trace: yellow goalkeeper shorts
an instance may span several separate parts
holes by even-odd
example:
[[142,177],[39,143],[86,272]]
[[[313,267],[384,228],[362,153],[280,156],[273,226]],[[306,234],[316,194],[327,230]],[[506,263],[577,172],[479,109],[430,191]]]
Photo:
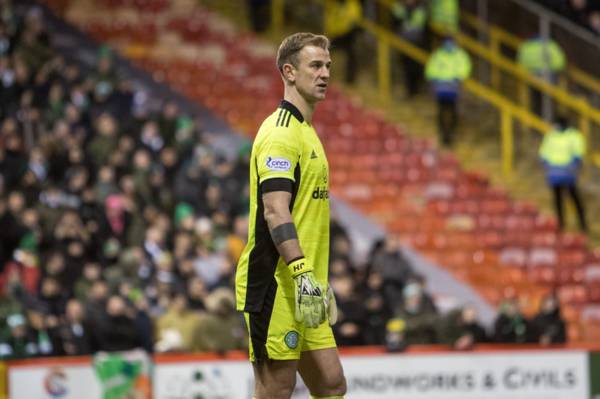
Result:
[[251,362],[269,359],[274,360],[299,360],[302,352],[337,347],[330,324],[326,321],[316,328],[306,328],[302,322],[297,322],[294,317],[295,310],[294,297],[282,296],[282,288],[273,283],[266,296],[262,312],[244,312],[245,318],[249,333],[249,353]]

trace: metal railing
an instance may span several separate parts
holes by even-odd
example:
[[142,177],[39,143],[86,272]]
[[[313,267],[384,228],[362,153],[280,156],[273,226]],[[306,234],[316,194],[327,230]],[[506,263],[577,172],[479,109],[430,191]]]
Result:
[[[528,129],[543,133],[551,130],[551,125],[538,116],[530,112],[528,107],[523,106],[528,100],[529,88],[533,88],[551,97],[559,104],[576,113],[578,117],[578,127],[587,138],[591,135],[591,123],[600,124],[600,111],[592,107],[586,99],[571,95],[563,88],[531,75],[524,69],[498,51],[501,42],[517,43],[511,35],[500,33],[499,28],[495,33],[497,40],[495,46],[488,47],[465,34],[458,32],[455,36],[458,43],[472,55],[488,63],[498,71],[491,74],[504,73],[515,78],[518,82],[519,100],[515,101],[495,90],[495,85],[499,85],[500,75],[492,78],[491,87],[473,78],[467,79],[464,83],[464,89],[499,110],[500,120],[502,170],[507,177],[512,174],[514,159],[514,121],[518,122]],[[358,23],[363,30],[377,38],[377,76],[379,93],[381,98],[388,101],[391,99],[391,69],[390,54],[392,50],[397,51],[422,64],[426,63],[430,55],[427,51],[414,45],[387,29],[363,17]],[[283,0],[273,0],[272,12],[275,32],[281,31],[283,24]],[[386,7],[392,6],[393,0],[376,0]],[[596,158],[600,161],[600,154],[594,154]],[[498,82],[494,83],[495,78]]]
[[[476,16],[464,10],[461,13],[461,22],[467,26],[482,34],[488,38],[488,48],[493,52],[501,55],[502,45],[516,52],[522,43],[522,39],[517,36],[498,27],[492,24],[485,23]],[[566,76],[572,83],[591,92],[595,95],[600,96],[600,81],[588,73],[573,65],[567,65]],[[498,87],[500,79],[499,69],[493,65],[491,74],[492,86]],[[560,86],[565,88],[567,83],[563,79]]]
[[[537,116],[525,110],[491,89],[473,79],[467,79],[464,84],[465,90],[497,108],[500,113],[501,152],[503,173],[508,177],[512,173],[514,157],[514,142],[513,121],[518,121],[527,127],[542,132],[550,130],[549,124]],[[391,73],[390,56],[390,49],[392,48],[408,56],[418,62],[424,64],[429,59],[429,53],[368,20],[363,19],[358,23],[365,31],[377,37],[378,49],[378,66],[377,71],[380,97],[384,99],[391,99],[391,89],[390,80]]]
[[[593,122],[600,127],[600,110],[594,108],[586,98],[574,95],[567,90],[564,84],[553,84],[539,77],[533,75],[515,62],[501,53],[501,44],[506,44],[515,49],[522,43],[519,38],[493,26],[489,28],[490,44],[486,46],[475,39],[462,32],[456,32],[454,36],[457,42],[472,55],[485,62],[491,66],[491,73],[490,86],[497,91],[500,87],[502,73],[515,79],[517,87],[518,97],[517,102],[504,95],[505,99],[528,109],[530,100],[529,94],[531,87],[554,100],[558,106],[571,111],[575,113],[578,120],[578,127],[589,142],[591,135]],[[577,68],[569,67],[573,74],[578,78],[580,83],[588,88],[600,88],[600,83],[590,75]],[[485,25],[481,22],[474,22],[478,19],[470,15],[462,20],[468,19],[476,29],[483,29]],[[383,6],[390,7],[394,4],[395,0],[376,0]],[[597,165],[600,166],[600,153],[589,154]],[[441,35],[445,33],[441,27],[432,26],[433,31]],[[590,152],[593,146],[589,146]]]

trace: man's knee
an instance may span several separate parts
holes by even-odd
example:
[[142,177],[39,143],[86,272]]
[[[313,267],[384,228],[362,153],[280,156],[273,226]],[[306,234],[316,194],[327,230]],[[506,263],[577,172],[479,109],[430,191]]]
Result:
[[296,382],[296,368],[295,364],[286,364],[281,361],[276,363],[254,364],[255,386],[255,395],[256,399],[289,399],[293,392]]
[[333,393],[341,397],[346,394],[347,388],[346,380],[343,374],[342,374],[338,380],[335,388]]
[[264,394],[257,394],[256,399],[290,399],[293,393],[293,388],[283,387],[274,387],[274,388],[266,390]]
[[334,377],[326,379],[325,384],[323,390],[326,395],[322,396],[314,396],[314,398],[322,399],[343,397],[346,393],[347,388],[346,384],[346,380],[343,374],[341,374]]
[[287,399],[291,398],[292,394],[293,394],[294,386],[290,387],[286,385],[278,385],[274,384],[268,387],[263,387],[263,389],[257,389],[255,395],[255,399]]

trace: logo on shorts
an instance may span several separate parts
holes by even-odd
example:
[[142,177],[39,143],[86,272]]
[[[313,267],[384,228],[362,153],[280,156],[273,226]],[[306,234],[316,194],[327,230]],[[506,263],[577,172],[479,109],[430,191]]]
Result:
[[298,332],[294,331],[290,331],[285,335],[284,340],[285,344],[291,349],[296,349],[298,345],[299,337],[299,336]]
[[288,160],[284,158],[276,158],[268,157],[266,161],[266,165],[270,170],[275,171],[289,171],[291,167],[291,162]]

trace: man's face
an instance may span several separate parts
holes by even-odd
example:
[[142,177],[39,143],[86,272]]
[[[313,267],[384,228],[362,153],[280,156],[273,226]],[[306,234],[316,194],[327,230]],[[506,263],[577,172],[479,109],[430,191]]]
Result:
[[294,83],[298,91],[309,103],[313,104],[324,99],[329,82],[331,61],[330,55],[328,50],[314,46],[306,46],[298,53],[298,64],[296,68],[292,67],[291,75]]

